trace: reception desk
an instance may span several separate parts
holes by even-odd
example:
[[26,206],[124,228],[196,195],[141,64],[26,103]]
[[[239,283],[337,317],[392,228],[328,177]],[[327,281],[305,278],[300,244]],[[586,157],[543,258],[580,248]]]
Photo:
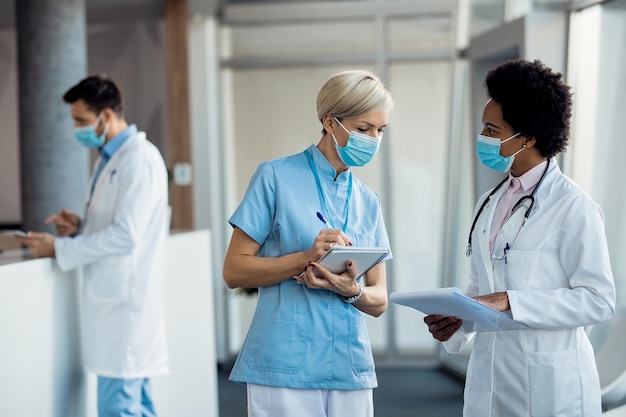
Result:
[[[82,371],[79,337],[81,269],[63,273],[52,259],[32,259],[26,251],[10,251],[0,255],[0,416],[41,417],[96,417],[96,378]],[[196,416],[218,416],[218,411],[213,296],[210,256],[210,236],[207,230],[172,235],[168,238],[164,290],[166,324],[171,374],[153,379],[153,393],[159,417]]]

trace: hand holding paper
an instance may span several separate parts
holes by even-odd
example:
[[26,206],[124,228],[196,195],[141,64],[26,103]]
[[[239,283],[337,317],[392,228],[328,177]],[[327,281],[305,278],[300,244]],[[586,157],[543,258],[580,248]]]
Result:
[[514,320],[506,314],[496,310],[470,297],[464,295],[459,288],[455,287],[424,290],[397,292],[392,293],[388,299],[394,303],[411,307],[428,315],[440,315],[444,317],[455,317],[478,324],[474,329],[502,330],[523,329],[528,327]]
[[488,294],[472,297],[476,300],[496,310],[501,311],[505,311],[510,310],[510,306],[507,292],[498,292],[494,293]]
[[455,317],[443,317],[440,315],[427,315],[424,320],[428,327],[429,331],[433,336],[436,339],[443,342],[449,340],[451,336],[463,326],[463,320]]

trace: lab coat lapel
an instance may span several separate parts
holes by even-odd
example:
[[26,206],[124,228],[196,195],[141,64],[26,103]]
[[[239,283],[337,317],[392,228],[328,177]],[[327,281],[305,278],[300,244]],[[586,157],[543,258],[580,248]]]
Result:
[[119,157],[125,150],[127,148],[131,147],[132,143],[136,141],[141,132],[138,132],[132,136],[127,139],[122,145],[111,157],[107,163],[102,170],[96,183],[93,190],[92,201],[96,196],[96,195],[106,191],[101,188],[106,186],[107,184],[111,182],[112,176],[116,174],[117,166],[117,161]]
[[536,194],[536,198],[535,205],[531,214],[529,218],[533,216],[534,212],[538,210],[542,204],[548,197],[553,191],[553,185],[555,180],[561,175],[561,171],[558,165],[557,159],[554,156],[550,161],[550,166],[545,178],[543,182],[539,187]]
[[487,281],[489,285],[489,290],[485,289],[481,289],[481,293],[488,293],[493,292],[494,282],[493,269],[490,250],[489,239],[491,232],[491,226],[497,205],[498,202],[506,190],[509,182],[505,182],[497,192],[493,195],[488,203],[483,210],[483,214],[479,220],[476,228],[478,232],[478,241],[481,257],[487,277]]
[[[87,190],[87,200],[86,213],[85,217],[89,219],[89,215],[93,207],[103,208],[102,204],[112,203],[116,200],[111,197],[108,186],[112,180],[112,176],[116,175],[116,171],[118,167],[118,160],[120,155],[127,149],[132,147],[139,140],[144,137],[144,132],[139,132],[129,138],[125,142],[114,154],[102,170],[94,187],[93,194],[90,195],[90,189]],[[100,159],[97,159],[93,172],[96,172]]]

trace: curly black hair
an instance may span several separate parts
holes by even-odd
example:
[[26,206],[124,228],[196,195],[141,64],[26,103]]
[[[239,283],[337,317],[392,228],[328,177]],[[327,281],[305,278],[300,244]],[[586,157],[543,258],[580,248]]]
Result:
[[504,120],[522,135],[536,139],[535,148],[544,156],[549,158],[565,150],[569,140],[572,97],[569,87],[562,80],[562,74],[554,72],[539,60],[531,61],[516,59],[508,61],[489,71],[485,80],[485,86],[490,97],[501,105]]

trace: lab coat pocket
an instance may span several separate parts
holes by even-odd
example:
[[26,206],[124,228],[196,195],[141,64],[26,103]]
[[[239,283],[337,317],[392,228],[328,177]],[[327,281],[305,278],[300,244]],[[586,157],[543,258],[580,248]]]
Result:
[[582,411],[581,399],[582,393],[581,383],[578,368],[577,351],[573,349],[547,352],[528,352],[529,382],[531,417],[568,417],[581,415]]
[[513,249],[508,254],[506,262],[502,261],[499,262],[499,267],[502,268],[505,279],[504,287],[508,289],[514,290],[535,289],[541,287],[542,263],[542,252],[538,251],[525,251]]
[[349,317],[349,346],[353,371],[358,375],[374,375],[375,372],[373,358],[368,332],[364,318],[358,312],[358,315],[352,316]]
[[249,331],[248,338],[245,344],[243,355],[249,367],[254,370],[293,374],[302,369],[305,363],[310,331],[310,320],[305,314],[269,311],[257,311]]

